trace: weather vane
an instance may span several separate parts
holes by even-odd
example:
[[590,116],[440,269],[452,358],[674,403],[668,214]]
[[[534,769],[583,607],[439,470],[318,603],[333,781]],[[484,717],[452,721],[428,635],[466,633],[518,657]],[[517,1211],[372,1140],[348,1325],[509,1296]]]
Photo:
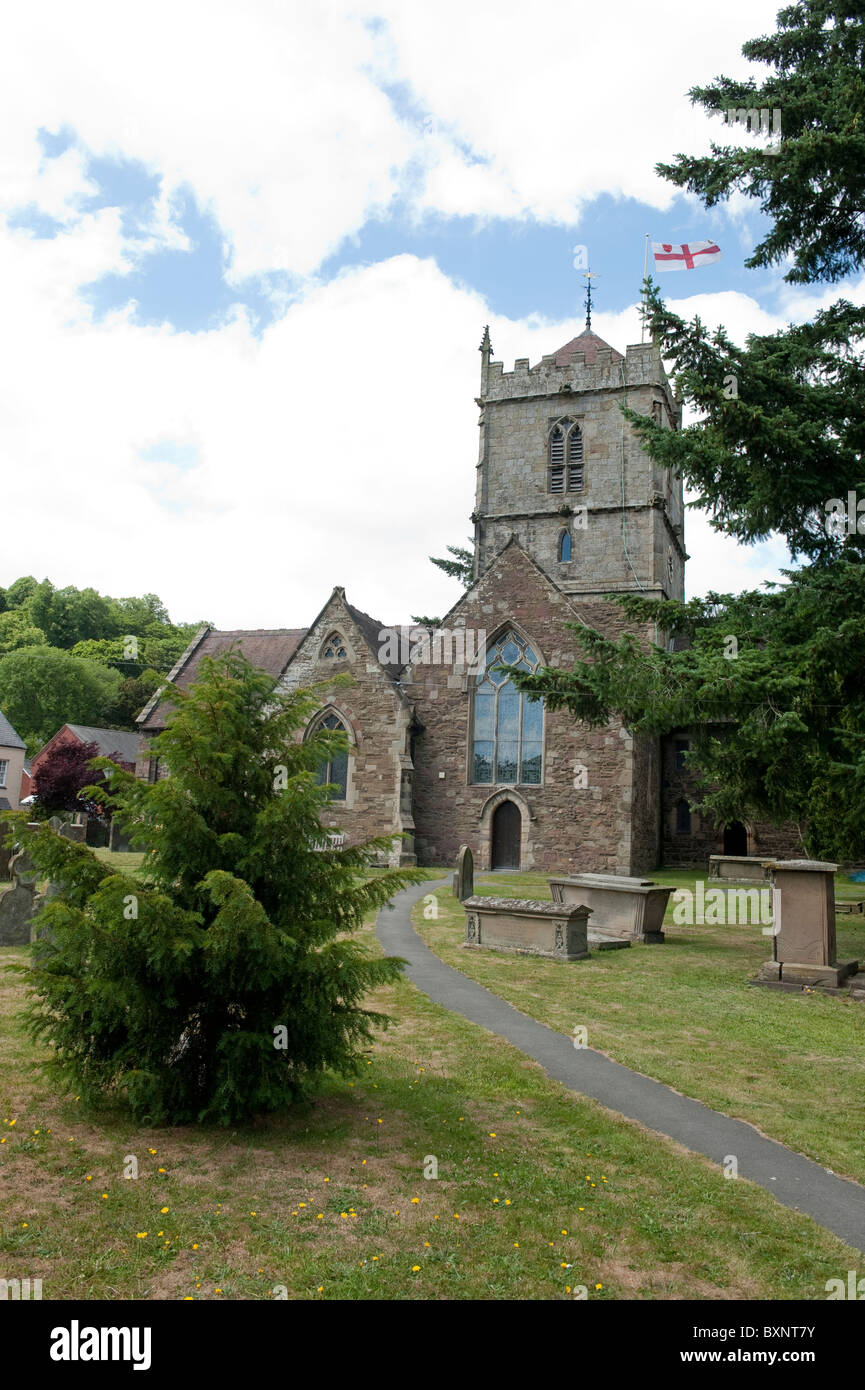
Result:
[[586,287],[586,331],[591,330],[592,287],[592,280],[600,277],[589,270],[582,273],[587,282]]

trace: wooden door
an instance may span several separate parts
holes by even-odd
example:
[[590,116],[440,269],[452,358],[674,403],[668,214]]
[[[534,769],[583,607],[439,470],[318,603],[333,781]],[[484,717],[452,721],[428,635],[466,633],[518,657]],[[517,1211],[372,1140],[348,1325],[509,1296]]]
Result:
[[521,816],[518,808],[512,801],[505,801],[494,812],[492,823],[492,841],[491,864],[492,869],[503,869],[520,870]]

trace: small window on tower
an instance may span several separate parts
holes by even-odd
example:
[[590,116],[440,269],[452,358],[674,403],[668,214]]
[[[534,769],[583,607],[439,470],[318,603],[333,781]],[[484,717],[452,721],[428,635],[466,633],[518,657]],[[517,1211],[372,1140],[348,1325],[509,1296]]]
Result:
[[563,531],[560,538],[559,547],[559,558],[560,562],[569,562],[572,557],[572,539],[569,531]]
[[672,585],[674,578],[674,567],[672,550],[668,548],[668,576],[670,584]]
[[691,834],[691,809],[688,803],[685,799],[680,799],[676,804],[676,834]]
[[578,425],[574,425],[571,430],[568,439],[568,492],[582,491],[583,486],[583,443],[581,431]]
[[565,489],[564,465],[565,461],[565,434],[563,428],[557,424],[551,432],[549,442],[549,492],[554,493],[563,493]]

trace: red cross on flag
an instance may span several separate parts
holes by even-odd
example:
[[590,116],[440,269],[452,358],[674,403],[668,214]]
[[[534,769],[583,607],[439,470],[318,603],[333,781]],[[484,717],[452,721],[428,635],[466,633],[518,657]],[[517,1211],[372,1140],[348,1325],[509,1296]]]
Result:
[[704,266],[721,258],[720,248],[712,241],[702,241],[695,243],[677,245],[662,243],[652,243],[655,266],[658,272],[672,270],[691,270]]

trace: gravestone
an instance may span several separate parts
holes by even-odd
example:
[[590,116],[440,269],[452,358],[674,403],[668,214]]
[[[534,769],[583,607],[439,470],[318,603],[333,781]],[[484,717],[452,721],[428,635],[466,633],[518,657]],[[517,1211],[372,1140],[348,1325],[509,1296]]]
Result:
[[64,823],[61,817],[55,815],[49,819],[48,823],[55,832],[56,833],[60,832]]
[[648,944],[664,943],[663,922],[671,888],[659,885],[648,879],[597,873],[584,873],[566,878],[552,878],[548,880],[554,902],[573,905],[582,903],[593,910],[592,933],[615,940],[638,941]]
[[[60,836],[73,842],[80,843],[85,843],[87,835],[87,827],[70,823],[66,823],[61,826],[59,832]],[[105,838],[107,844],[107,832],[105,832]]]
[[10,872],[13,879],[19,884],[35,887],[39,876],[37,869],[26,849],[22,849],[13,855],[10,866]]
[[[108,848],[112,851],[125,853],[131,851],[131,843],[128,837],[121,829],[117,822],[112,820],[110,827]],[[344,834],[341,838],[344,844],[345,837]]]
[[838,962],[836,958],[834,875],[838,868],[836,864],[806,860],[766,861],[772,883],[775,920],[773,924],[773,958],[762,966],[758,980],[762,983],[786,982],[803,986],[838,988],[843,980],[857,972],[858,960]]
[[31,921],[33,916],[36,896],[34,885],[27,883],[21,883],[0,893],[0,946],[25,945],[31,941]]
[[567,962],[589,959],[587,925],[591,910],[583,905],[567,905],[544,901],[478,896],[471,896],[462,902],[466,914],[465,947],[469,949],[485,949],[544,957]]
[[10,866],[14,851],[6,848],[0,842],[0,882],[9,880],[11,876],[10,871]]
[[453,876],[452,892],[461,901],[473,895],[473,856],[470,847],[464,845],[460,847],[457,859],[456,870]]

